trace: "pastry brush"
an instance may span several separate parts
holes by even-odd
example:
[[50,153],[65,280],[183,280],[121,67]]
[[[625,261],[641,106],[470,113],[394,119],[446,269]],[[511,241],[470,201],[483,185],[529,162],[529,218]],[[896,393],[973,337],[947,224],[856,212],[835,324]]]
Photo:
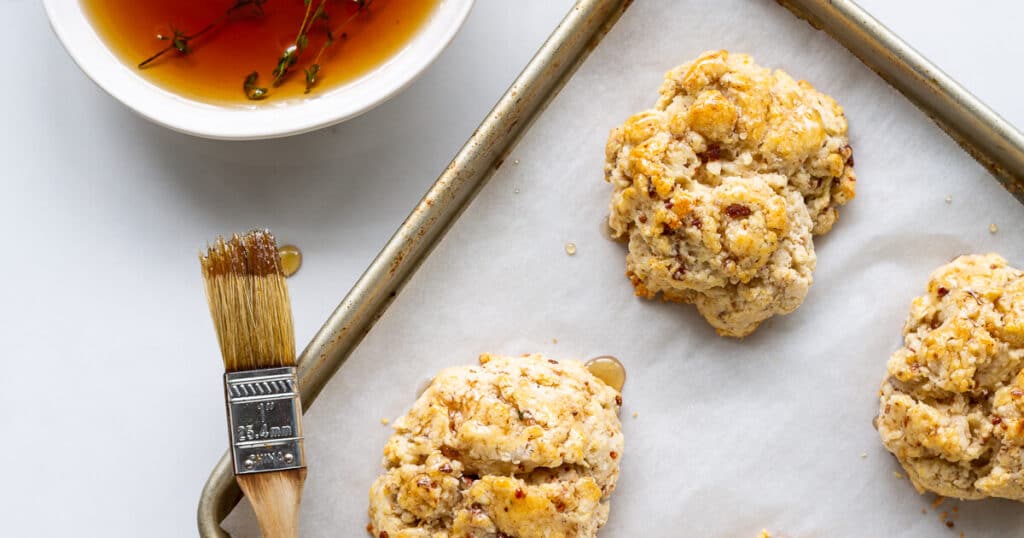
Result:
[[229,240],[217,239],[200,258],[208,302],[218,338],[225,369],[224,381],[232,460],[237,482],[252,505],[264,538],[294,538],[298,536],[298,511],[306,472],[301,421],[301,410],[296,373],[294,334],[289,297],[275,239],[269,231],[251,231],[242,237],[235,235]]

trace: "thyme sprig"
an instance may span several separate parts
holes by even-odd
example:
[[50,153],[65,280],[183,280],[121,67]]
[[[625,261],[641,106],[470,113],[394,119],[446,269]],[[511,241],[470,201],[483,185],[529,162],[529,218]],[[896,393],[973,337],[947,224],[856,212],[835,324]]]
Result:
[[[273,79],[272,86],[277,87],[283,83],[289,71],[298,61],[300,54],[305,51],[308,46],[309,33],[317,21],[324,20],[326,38],[310,65],[304,69],[306,87],[304,92],[308,94],[318,81],[321,69],[320,60],[324,52],[328,48],[336,41],[335,34],[352,21],[371,4],[373,0],[349,0],[357,5],[357,10],[334,28],[330,26],[329,16],[326,10],[326,0],[320,0],[314,10],[312,0],[304,0],[307,9],[301,24],[294,43],[285,49],[279,58],[272,72]],[[267,95],[267,88],[257,88],[258,72],[254,71],[247,76],[243,85],[248,98],[252,100],[264,99]],[[347,36],[343,32],[342,39]]]
[[326,13],[325,8],[326,0],[320,0],[315,11],[312,8],[313,0],[303,0],[306,6],[306,10],[293,44],[286,48],[278,60],[277,64],[272,73],[274,77],[273,86],[278,86],[282,83],[290,68],[296,64],[298,57],[308,46],[308,33],[314,22],[322,17],[326,19]]
[[160,34],[156,36],[158,40],[171,42],[168,45],[137,65],[141,70],[170,51],[177,51],[179,55],[185,55],[192,52],[191,41],[207,33],[226,21],[237,12],[247,7],[251,7],[254,14],[263,15],[263,5],[267,0],[236,0],[234,4],[217,18],[195,33],[190,34],[171,25],[171,36]]
[[[310,65],[305,70],[305,83],[306,81],[305,93],[309,93],[318,81],[321,67],[320,63],[320,59],[326,49],[334,44],[336,32],[341,30],[346,26],[372,4],[373,0],[353,0],[358,5],[358,9],[334,29],[326,28],[326,40],[321,46]],[[340,35],[342,39],[347,38],[347,34],[343,32]]]
[[[348,35],[341,31],[372,4],[372,0],[349,0],[358,8],[339,24],[331,26],[327,9],[327,0],[303,0],[306,9],[293,44],[289,45],[280,55],[272,72],[271,87],[277,87],[284,83],[292,67],[298,63],[300,55],[308,49],[310,32],[316,27],[322,27],[326,37],[309,65],[303,69],[305,81],[305,93],[309,93],[320,80],[322,68],[320,61],[326,51],[340,39],[344,40]],[[170,35],[159,34],[156,39],[169,42],[166,46],[138,64],[139,69],[145,68],[169,52],[174,51],[180,56],[192,53],[192,41],[208,33],[228,21],[243,9],[250,8],[255,15],[264,15],[263,6],[267,0],[235,0],[233,4],[219,16],[193,34],[172,26]],[[270,96],[271,88],[259,85],[259,71],[252,71],[243,80],[242,89],[249,100],[263,100]],[[324,21],[318,26],[318,21]]]

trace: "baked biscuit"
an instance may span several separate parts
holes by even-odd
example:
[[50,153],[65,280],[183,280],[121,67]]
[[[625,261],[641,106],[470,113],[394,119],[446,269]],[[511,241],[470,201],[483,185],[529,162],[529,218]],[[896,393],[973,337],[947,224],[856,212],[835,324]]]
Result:
[[748,55],[710,52],[667,73],[656,107],[629,118],[623,125],[612,130],[606,148],[605,179],[614,186],[608,222],[614,236],[630,240],[626,269],[638,296],[693,303],[721,335],[741,337],[751,333],[765,318],[794,311],[802,302],[810,286],[816,261],[811,235],[829,232],[837,217],[836,207],[854,197],[855,176],[843,110],[829,97],[779,71],[774,72],[756,65]]
[[1009,266],[1001,256],[992,254],[961,256],[933,273],[925,295],[915,298],[904,329],[905,343],[888,361],[888,376],[880,390],[880,407],[876,425],[886,448],[897,457],[917,490],[964,499],[1001,497],[1024,502],[1024,307],[1024,272]]
[[407,414],[395,422],[395,431],[384,450],[385,473],[371,486],[368,530],[374,536],[402,538],[594,537],[609,515],[609,498],[617,482],[624,443],[618,414],[622,396],[589,373],[579,361],[555,361],[539,355],[512,358],[482,354],[479,367],[448,368],[439,373]]
[[818,91],[806,81],[797,81],[781,70],[773,71],[755,64],[751,56],[718,51],[703,53],[698,59],[671,70],[665,77],[656,109],[664,111],[669,120],[670,132],[688,143],[701,160],[718,165],[697,167],[695,171],[699,181],[716,183],[718,177],[730,175],[746,176],[751,172],[782,174],[788,178],[789,185],[803,196],[812,220],[814,235],[828,233],[838,216],[837,209],[855,196],[856,177],[853,168],[853,157],[847,135],[847,122],[842,109],[832,98]]

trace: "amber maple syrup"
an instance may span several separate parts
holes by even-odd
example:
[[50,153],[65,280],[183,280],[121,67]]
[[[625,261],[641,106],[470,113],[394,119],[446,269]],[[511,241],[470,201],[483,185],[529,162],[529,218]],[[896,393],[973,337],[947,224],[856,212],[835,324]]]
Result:
[[617,358],[610,356],[599,356],[586,361],[585,365],[589,372],[609,386],[620,392],[622,391],[626,378],[626,371],[624,366]]
[[[127,66],[164,89],[195,100],[218,104],[278,103],[285,99],[316,96],[368,72],[398,52],[424,24],[440,0],[375,0],[358,14],[358,4],[352,0],[326,0],[328,19],[318,19],[308,33],[308,44],[282,84],[271,88],[267,100],[249,101],[242,87],[246,76],[256,70],[260,75],[259,86],[270,86],[276,61],[288,47],[294,44],[306,10],[304,0],[267,0],[262,3],[262,15],[250,8],[238,9],[209,31],[190,41],[188,53],[169,52],[140,70],[138,64],[171,42],[157,38],[173,36],[175,30],[192,35],[220,18],[238,0],[80,0],[98,34]],[[326,40],[328,28],[340,28],[334,36],[334,42],[322,53],[316,85],[307,95],[304,71]]]
[[290,244],[278,248],[281,264],[282,272],[286,278],[292,276],[300,269],[302,262],[302,254],[299,248]]

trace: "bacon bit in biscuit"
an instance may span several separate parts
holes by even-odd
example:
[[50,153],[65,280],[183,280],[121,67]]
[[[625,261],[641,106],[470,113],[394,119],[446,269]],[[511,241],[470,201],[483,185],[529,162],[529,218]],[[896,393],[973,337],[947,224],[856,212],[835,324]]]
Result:
[[753,212],[750,208],[744,205],[740,204],[730,204],[725,208],[725,212],[729,217],[734,218],[740,218],[749,216]]
[[721,155],[721,149],[719,145],[714,143],[708,144],[708,145],[706,150],[698,155],[702,163],[706,163],[710,161],[715,161],[720,159]]

